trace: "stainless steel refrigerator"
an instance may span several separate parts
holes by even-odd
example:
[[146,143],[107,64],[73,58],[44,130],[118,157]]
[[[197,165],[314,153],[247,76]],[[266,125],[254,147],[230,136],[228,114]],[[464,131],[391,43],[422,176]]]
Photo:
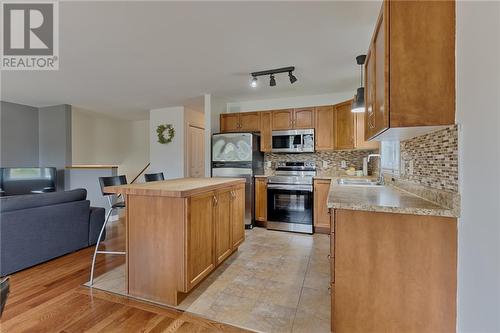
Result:
[[260,152],[260,135],[252,133],[221,133],[212,135],[212,177],[237,177],[246,179],[245,188],[245,228],[252,228],[254,220],[254,175],[260,175],[264,173],[263,162],[263,153]]

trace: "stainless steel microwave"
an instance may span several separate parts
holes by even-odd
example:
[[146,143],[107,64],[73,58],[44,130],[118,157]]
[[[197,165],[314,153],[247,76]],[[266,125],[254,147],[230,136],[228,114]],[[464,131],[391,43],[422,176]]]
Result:
[[272,144],[271,151],[278,153],[295,153],[310,152],[314,152],[315,141],[314,138],[314,129],[301,129],[298,130],[272,131]]

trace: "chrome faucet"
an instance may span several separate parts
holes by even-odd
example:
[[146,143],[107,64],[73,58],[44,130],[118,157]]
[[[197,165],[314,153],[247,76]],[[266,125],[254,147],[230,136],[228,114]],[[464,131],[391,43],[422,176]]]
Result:
[[379,173],[377,182],[380,184],[384,184],[384,179],[382,171],[381,159],[381,155],[379,154],[369,154],[367,158],[367,163],[369,163],[372,157],[378,157],[379,163]]

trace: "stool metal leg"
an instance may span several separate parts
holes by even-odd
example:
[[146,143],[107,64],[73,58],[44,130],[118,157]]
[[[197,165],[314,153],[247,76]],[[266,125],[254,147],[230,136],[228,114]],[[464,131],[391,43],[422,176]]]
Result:
[[98,250],[102,235],[105,229],[111,215],[113,211],[112,207],[107,214],[106,217],[105,221],[100,231],[95,248],[93,256],[89,285],[92,286],[93,284],[93,278],[94,274],[95,264],[96,257],[98,253],[107,254],[125,255],[126,253],[127,252],[115,251],[100,251]]

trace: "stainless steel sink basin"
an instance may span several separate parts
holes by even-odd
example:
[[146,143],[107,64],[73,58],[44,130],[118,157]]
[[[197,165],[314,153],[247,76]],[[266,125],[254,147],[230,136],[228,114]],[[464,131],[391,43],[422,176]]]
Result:
[[337,180],[337,183],[340,185],[360,186],[381,186],[384,185],[380,183],[376,180],[368,179],[344,179],[342,178]]

